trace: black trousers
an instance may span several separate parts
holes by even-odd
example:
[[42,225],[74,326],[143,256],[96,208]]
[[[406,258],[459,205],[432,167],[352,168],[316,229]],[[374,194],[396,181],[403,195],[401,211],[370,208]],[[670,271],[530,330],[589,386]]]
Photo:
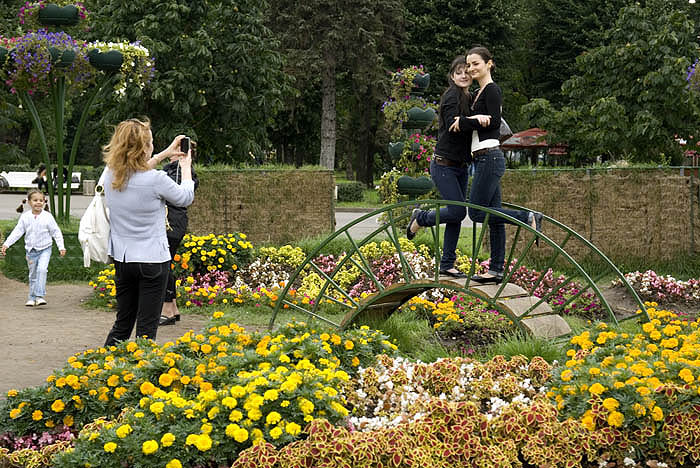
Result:
[[[176,287],[175,282],[176,280],[172,268],[169,267],[168,272],[168,277],[165,294],[164,302],[171,302],[176,299]],[[176,237],[167,236],[171,258],[174,258],[175,255],[184,235]]]
[[113,326],[106,339],[105,346],[114,345],[129,338],[134,327],[136,324],[136,337],[146,336],[151,339],[155,339],[163,303],[166,284],[170,267],[170,261],[161,263],[126,263],[115,261],[115,277],[116,297],[118,309],[116,319]]

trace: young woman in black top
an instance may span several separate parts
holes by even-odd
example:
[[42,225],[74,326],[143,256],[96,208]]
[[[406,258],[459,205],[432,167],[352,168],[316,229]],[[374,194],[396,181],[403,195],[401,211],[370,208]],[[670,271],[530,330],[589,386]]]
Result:
[[[508,210],[501,207],[501,191],[500,180],[505,171],[505,159],[500,147],[499,137],[502,103],[502,90],[492,79],[491,72],[494,67],[493,57],[485,47],[474,47],[467,53],[467,66],[472,79],[478,81],[480,88],[471,107],[471,114],[485,114],[491,117],[487,126],[480,126],[475,120],[462,116],[456,116],[450,130],[456,132],[471,131],[471,153],[475,167],[470,194],[470,203],[491,208],[527,224],[539,231],[542,217],[541,213],[519,210]],[[500,283],[503,277],[505,256],[505,225],[513,222],[492,214],[489,218],[489,230],[491,254],[489,270],[485,275],[474,275],[471,280],[480,283]],[[477,222],[483,222],[487,213],[483,211],[469,208],[469,218]]]
[[[471,99],[468,88],[472,83],[472,77],[467,73],[466,58],[463,54],[453,60],[447,75],[449,86],[442,96],[440,102],[438,139],[433,157],[430,164],[431,177],[443,199],[465,202],[466,198],[468,175],[468,167],[471,161],[469,149],[471,136],[471,132],[450,132],[449,127],[455,117],[469,113],[469,106]],[[442,255],[439,270],[441,274],[461,279],[467,276],[454,267],[456,259],[456,248],[459,237],[462,221],[466,216],[466,210],[464,206],[451,205],[440,209],[439,221],[445,225]],[[413,239],[420,227],[432,226],[436,224],[436,210],[424,210],[414,209],[406,233],[408,239]],[[473,115],[467,119],[478,124],[479,116],[485,124],[489,121],[489,117]]]

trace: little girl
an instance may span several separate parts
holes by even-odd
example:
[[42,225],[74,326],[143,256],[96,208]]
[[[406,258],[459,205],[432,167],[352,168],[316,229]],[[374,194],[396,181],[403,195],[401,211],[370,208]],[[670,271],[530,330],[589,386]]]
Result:
[[66,252],[62,234],[54,218],[49,212],[44,210],[45,200],[44,195],[39,189],[32,189],[28,192],[27,197],[31,210],[23,213],[20,217],[17,225],[10,234],[0,249],[0,255],[5,256],[7,248],[12,245],[23,235],[25,236],[26,257],[29,270],[29,293],[28,300],[25,305],[30,307],[48,304],[44,298],[46,286],[48,266],[51,257],[52,237],[56,241],[61,257],[65,256]]

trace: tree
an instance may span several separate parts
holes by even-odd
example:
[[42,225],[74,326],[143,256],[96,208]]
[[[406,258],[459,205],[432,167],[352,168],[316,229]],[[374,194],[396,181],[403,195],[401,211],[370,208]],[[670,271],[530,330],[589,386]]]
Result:
[[698,51],[698,46],[694,41],[694,23],[681,11],[670,8],[668,3],[660,0],[649,0],[645,6],[635,4],[622,9],[614,27],[605,34],[605,45],[594,48],[579,56],[576,61],[578,73],[562,85],[562,93],[569,103],[558,111],[545,100],[536,100],[525,106],[536,124],[549,130],[552,141],[569,143],[572,156],[578,164],[595,157],[622,157],[643,161],[662,162],[671,158],[680,158],[680,150],[673,137],[687,133],[697,121],[698,114],[687,91],[686,71]]
[[282,71],[282,59],[277,41],[264,23],[264,13],[268,7],[266,0],[243,0],[235,2],[207,0],[195,2],[148,0],[136,2],[125,0],[103,0],[98,2],[96,14],[98,19],[92,34],[141,41],[153,54],[156,60],[156,76],[143,94],[130,94],[112,109],[112,102],[103,107],[109,120],[113,122],[135,115],[146,114],[154,121],[156,146],[162,146],[178,133],[186,133],[199,142],[199,158],[220,162],[251,161],[251,153],[259,155],[268,147],[267,126],[281,106],[281,96],[289,81]]
[[526,81],[531,83],[530,96],[544,98],[558,105],[562,104],[561,85],[576,72],[576,57],[587,50],[603,45],[604,33],[614,25],[621,8],[630,3],[630,0],[591,0],[583,2],[579,0],[526,0],[524,5],[525,15],[532,19],[527,29],[525,40],[527,55],[522,56],[527,65],[523,67]]
[[387,48],[385,44],[394,42],[392,30],[394,24],[402,22],[400,0],[350,0],[343,2],[332,0],[311,0],[303,2],[281,0],[273,3],[269,13],[270,25],[280,36],[290,72],[297,78],[296,87],[303,93],[304,85],[318,78],[321,90],[321,138],[319,163],[330,170],[335,168],[337,78],[339,74],[353,70],[354,66],[369,72],[371,77],[376,77],[379,69],[385,66],[381,55]]

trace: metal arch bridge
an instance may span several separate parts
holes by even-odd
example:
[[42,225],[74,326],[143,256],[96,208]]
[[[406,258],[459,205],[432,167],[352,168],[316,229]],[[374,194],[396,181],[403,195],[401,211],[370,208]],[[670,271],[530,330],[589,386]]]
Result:
[[[332,234],[313,251],[295,271],[278,297],[269,327],[273,327],[280,310],[284,308],[299,311],[341,329],[350,325],[358,317],[364,315],[386,317],[412,297],[434,288],[453,290],[485,301],[492,308],[506,315],[522,331],[539,337],[552,338],[571,334],[570,327],[560,314],[564,309],[585,294],[593,294],[612,323],[633,318],[649,319],[643,302],[615,265],[593,244],[569,227],[548,216],[543,216],[541,233],[530,226],[492,209],[469,203],[444,200],[410,200],[385,207],[364,215]],[[506,265],[514,265],[505,271],[502,284],[477,284],[469,281],[476,268],[473,260],[466,279],[458,279],[438,274],[441,253],[439,209],[449,205],[456,205],[483,210],[486,214],[480,230],[475,223],[472,232],[472,259],[476,259],[481,247],[490,217],[503,217],[514,223],[515,232],[511,239]],[[417,273],[412,267],[406,252],[401,249],[399,237],[404,237],[411,210],[418,202],[422,209],[436,209],[436,226],[430,228],[433,246],[432,271],[429,275]],[[402,280],[387,286],[380,281],[372,270],[370,261],[360,249],[368,243],[385,240],[393,244],[398,255]],[[641,313],[641,317],[633,311],[614,311],[596,284],[600,279],[611,276],[619,280],[631,295]],[[337,273],[354,266],[378,291],[364,298],[354,297],[340,285]],[[346,238],[352,247],[329,273],[313,262],[327,245],[338,238]],[[313,300],[299,301],[293,288],[298,277],[314,272],[324,280],[319,292]],[[528,259],[544,264],[540,277],[528,290],[509,282],[514,272],[527,264]],[[544,273],[551,267],[556,267],[569,272],[567,278],[540,298],[533,294],[545,279]],[[359,241],[352,238],[349,230],[360,222],[381,214],[385,220],[372,232]],[[318,306],[325,300],[338,304],[346,312],[339,323],[325,316]],[[547,302],[572,281],[577,281],[584,286],[558,305]],[[593,262],[597,274],[593,278],[581,265],[585,262]],[[509,209],[526,209],[516,205],[504,204]],[[537,239],[544,248],[533,249]]]

